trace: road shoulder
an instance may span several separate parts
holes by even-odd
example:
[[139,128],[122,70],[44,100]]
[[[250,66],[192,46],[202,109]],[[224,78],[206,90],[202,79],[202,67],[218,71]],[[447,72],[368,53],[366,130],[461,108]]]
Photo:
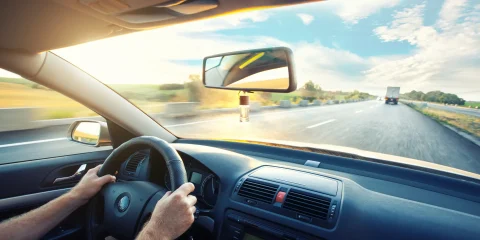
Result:
[[443,123],[439,123],[441,124],[445,127],[455,132],[461,136],[472,142],[480,147],[480,139],[465,132],[453,126],[448,125]]
[[[425,106],[418,106],[412,103],[405,103],[403,104],[407,106],[427,117],[435,121],[445,127],[451,130],[467,140],[475,144],[480,147],[480,138],[476,136],[472,133],[470,132],[466,129],[462,129],[458,127],[441,120],[438,117],[432,116],[424,111]],[[458,114],[461,115],[463,114]]]

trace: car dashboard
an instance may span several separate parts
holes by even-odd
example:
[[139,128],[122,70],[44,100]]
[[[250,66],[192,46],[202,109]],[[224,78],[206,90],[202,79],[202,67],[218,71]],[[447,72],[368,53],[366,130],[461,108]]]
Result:
[[[150,149],[146,149],[133,153],[122,165],[118,177],[119,181],[136,181],[134,180],[149,181],[155,183],[165,188],[170,191],[171,187],[170,175],[162,157],[155,152],[153,154]],[[196,196],[198,201],[197,206],[202,209],[209,209],[213,208],[217,201],[220,184],[218,177],[206,167],[199,162],[188,155],[180,152],[186,171],[188,181],[194,184],[195,189],[192,193],[192,195]],[[155,158],[161,158],[160,161],[153,162]]]
[[[271,147],[219,141],[183,140],[173,144],[183,159],[188,178],[196,187],[194,194],[198,199],[197,208],[207,210],[210,215],[197,219],[196,224],[202,225],[210,232],[213,239],[255,240],[260,239],[441,239],[474,239],[480,235],[479,225],[480,221],[480,183],[472,179],[461,179],[379,163],[322,154]],[[123,164],[119,174],[119,180],[147,180],[169,188],[170,182],[164,161],[159,154],[147,149],[134,154]]]

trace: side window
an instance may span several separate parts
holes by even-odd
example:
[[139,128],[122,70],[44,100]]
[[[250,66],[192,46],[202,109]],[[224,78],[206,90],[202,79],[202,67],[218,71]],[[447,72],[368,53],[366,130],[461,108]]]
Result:
[[7,71],[0,69],[0,164],[4,163],[52,157],[82,153],[101,150],[105,150],[106,147],[99,148],[69,141],[67,137],[67,132],[70,124],[79,118],[104,121],[104,119],[94,112],[75,101],[61,94],[34,82],[24,79],[17,75]]

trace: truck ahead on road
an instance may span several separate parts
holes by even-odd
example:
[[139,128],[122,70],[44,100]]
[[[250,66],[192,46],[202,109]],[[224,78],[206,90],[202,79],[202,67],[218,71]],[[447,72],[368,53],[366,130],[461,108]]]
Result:
[[400,87],[389,87],[391,86],[387,87],[387,91],[385,97],[385,104],[391,103],[391,102],[396,105],[397,104],[398,104],[399,97],[400,93]]

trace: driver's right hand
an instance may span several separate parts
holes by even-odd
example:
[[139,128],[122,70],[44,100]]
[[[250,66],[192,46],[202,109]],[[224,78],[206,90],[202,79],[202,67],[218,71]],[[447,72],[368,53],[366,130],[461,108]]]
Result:
[[197,201],[196,197],[188,194],[194,191],[195,187],[192,183],[185,183],[172,193],[168,192],[158,201],[150,219],[138,236],[137,239],[141,240],[160,239],[167,239],[169,240],[178,238],[181,235],[191,226],[194,220],[194,214],[196,210],[195,205]]

